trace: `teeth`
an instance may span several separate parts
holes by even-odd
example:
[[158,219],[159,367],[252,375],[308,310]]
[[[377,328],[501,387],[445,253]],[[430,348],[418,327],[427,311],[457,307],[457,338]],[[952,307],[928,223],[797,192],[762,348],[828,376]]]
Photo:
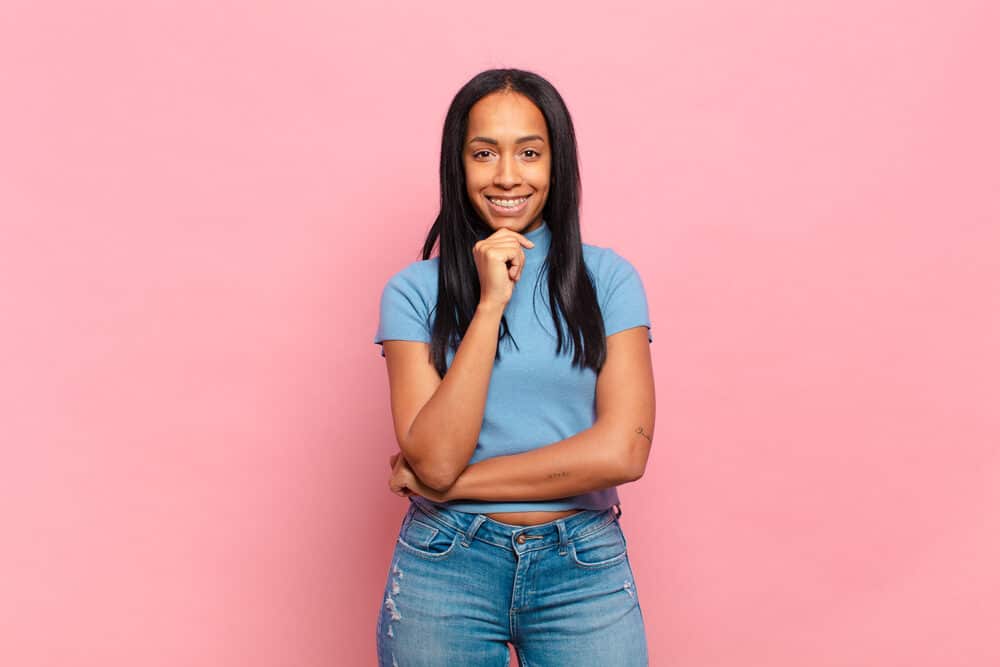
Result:
[[525,201],[526,201],[527,197],[523,197],[515,199],[499,199],[488,197],[492,203],[498,206],[508,208],[514,208],[518,206]]

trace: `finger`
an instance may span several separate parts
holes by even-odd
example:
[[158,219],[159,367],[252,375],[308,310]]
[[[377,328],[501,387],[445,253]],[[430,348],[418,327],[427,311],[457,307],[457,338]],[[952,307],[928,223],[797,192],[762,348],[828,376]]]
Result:
[[516,262],[512,262],[512,268],[517,268],[513,277],[514,281],[519,281],[523,272],[524,267],[525,263],[525,259],[524,252],[519,250]]
[[511,242],[507,242],[490,246],[484,251],[487,258],[492,261],[502,261],[507,262],[512,260],[524,251],[518,244]]
[[503,247],[501,252],[491,255],[491,259],[495,259],[503,262],[508,265],[508,269],[522,266],[525,262],[525,256],[523,250],[517,247]]
[[502,228],[487,238],[503,238],[504,236],[514,238],[518,241],[519,244],[530,248],[534,247],[535,243],[521,233],[506,228]]

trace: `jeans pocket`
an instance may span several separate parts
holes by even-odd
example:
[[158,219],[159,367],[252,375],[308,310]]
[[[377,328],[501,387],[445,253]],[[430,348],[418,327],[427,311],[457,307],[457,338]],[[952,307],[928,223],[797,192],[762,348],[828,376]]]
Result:
[[436,521],[428,516],[418,508],[413,507],[410,515],[401,528],[397,541],[398,545],[406,552],[427,560],[442,560],[451,554],[460,541],[461,533]]
[[617,521],[613,520],[606,525],[589,534],[584,535],[569,542],[569,552],[573,563],[578,567],[588,569],[608,567],[624,562],[627,555],[627,547],[623,533]]

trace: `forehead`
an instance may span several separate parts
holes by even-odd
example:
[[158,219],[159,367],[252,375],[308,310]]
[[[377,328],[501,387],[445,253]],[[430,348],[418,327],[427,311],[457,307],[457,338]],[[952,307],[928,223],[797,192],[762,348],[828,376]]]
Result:
[[538,134],[548,139],[545,120],[539,108],[528,98],[518,93],[501,91],[484,96],[469,111],[467,139],[474,135],[486,136],[502,140],[509,140],[530,134]]

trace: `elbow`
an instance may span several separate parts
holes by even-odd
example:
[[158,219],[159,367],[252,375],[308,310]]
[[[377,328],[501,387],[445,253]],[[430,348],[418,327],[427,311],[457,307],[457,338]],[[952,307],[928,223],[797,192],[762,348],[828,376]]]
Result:
[[400,443],[400,448],[403,452],[413,472],[422,484],[438,492],[445,492],[453,485],[462,471],[436,453],[428,454],[428,449],[408,438]]
[[452,469],[441,466],[428,466],[424,465],[419,470],[415,467],[414,472],[423,484],[437,492],[442,493],[446,493],[453,485],[459,476]]
[[645,472],[651,446],[650,442],[635,444],[620,458],[623,462],[621,474],[624,483],[634,482],[642,478]]
[[635,482],[643,477],[645,465],[639,466],[633,463],[625,466],[619,477],[621,484]]
[[631,457],[622,455],[617,457],[613,462],[607,463],[609,473],[609,477],[607,481],[609,486],[615,486],[628,483],[633,482],[641,478],[644,473],[644,463]]
[[412,460],[408,458],[409,465],[420,482],[435,491],[443,493],[453,485],[459,475],[450,467],[443,462],[425,458],[416,458]]
[[639,480],[644,476],[647,462],[652,447],[652,434],[641,426],[635,427],[631,417],[622,417],[615,419],[607,418],[602,423],[603,431],[599,440],[613,443],[611,447],[606,447],[606,453],[613,457],[613,461],[607,462],[608,468],[617,484],[623,484]]
[[626,479],[626,483],[631,482],[637,481],[643,477],[645,470],[645,462],[637,466],[633,464],[627,472]]

